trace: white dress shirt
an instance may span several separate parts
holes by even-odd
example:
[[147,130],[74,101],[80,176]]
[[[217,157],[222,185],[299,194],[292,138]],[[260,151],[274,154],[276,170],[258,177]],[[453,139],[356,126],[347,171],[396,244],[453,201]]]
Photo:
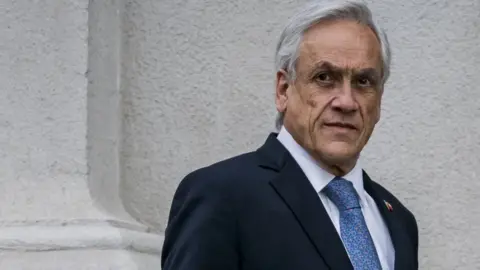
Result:
[[[383,219],[375,202],[365,190],[363,184],[363,175],[361,167],[357,161],[356,166],[347,174],[341,178],[352,182],[359,196],[361,209],[365,219],[368,228],[373,240],[383,270],[393,270],[395,255],[394,249],[388,229]],[[336,229],[340,236],[340,227],[339,212],[335,204],[325,195],[321,191],[335,176],[321,168],[317,163],[293,138],[286,128],[282,127],[277,138],[286,148],[301,168],[304,173],[317,193],[326,210]]]

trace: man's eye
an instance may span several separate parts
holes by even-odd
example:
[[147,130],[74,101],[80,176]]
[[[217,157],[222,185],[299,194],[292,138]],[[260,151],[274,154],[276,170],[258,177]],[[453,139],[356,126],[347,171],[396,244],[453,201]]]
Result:
[[357,83],[359,86],[366,87],[372,86],[372,83],[370,79],[366,78],[359,78],[357,81]]
[[330,82],[332,80],[331,76],[327,73],[319,73],[318,75],[317,73],[316,79],[317,81],[324,82]]

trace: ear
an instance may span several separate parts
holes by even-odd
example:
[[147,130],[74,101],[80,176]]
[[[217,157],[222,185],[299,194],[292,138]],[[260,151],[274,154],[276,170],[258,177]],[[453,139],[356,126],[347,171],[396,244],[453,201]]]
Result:
[[286,71],[282,69],[277,72],[276,77],[276,94],[275,99],[276,107],[278,112],[282,113],[286,111],[288,96],[287,94],[289,86],[290,86],[287,73]]

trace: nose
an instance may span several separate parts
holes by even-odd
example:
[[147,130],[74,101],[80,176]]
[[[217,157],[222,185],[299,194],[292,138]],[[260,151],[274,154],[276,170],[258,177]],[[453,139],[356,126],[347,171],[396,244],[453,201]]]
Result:
[[335,93],[335,97],[331,104],[333,108],[333,109],[346,113],[354,112],[354,111],[358,110],[358,103],[357,103],[353,94],[353,90],[351,86],[350,82],[347,81],[340,85],[339,85],[337,90]]

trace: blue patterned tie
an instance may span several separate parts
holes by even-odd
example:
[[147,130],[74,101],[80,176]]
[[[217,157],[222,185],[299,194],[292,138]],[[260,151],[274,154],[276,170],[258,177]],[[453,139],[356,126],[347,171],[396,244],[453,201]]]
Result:
[[342,240],[355,270],[381,270],[381,265],[373,242],[360,207],[358,195],[351,182],[339,177],[335,177],[323,190],[324,194],[337,206],[340,214],[340,230]]

